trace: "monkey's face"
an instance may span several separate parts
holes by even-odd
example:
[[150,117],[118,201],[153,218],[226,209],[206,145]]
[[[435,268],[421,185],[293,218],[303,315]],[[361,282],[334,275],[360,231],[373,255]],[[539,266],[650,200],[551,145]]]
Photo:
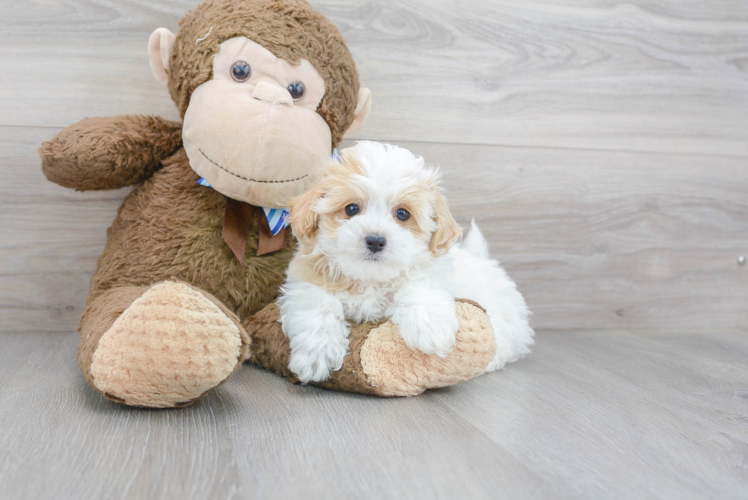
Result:
[[312,175],[331,153],[331,135],[329,126],[316,111],[325,93],[325,82],[309,61],[304,60],[297,66],[275,56],[268,50],[245,37],[236,37],[223,42],[213,61],[213,78],[201,85],[192,93],[183,124],[183,143],[192,168],[217,190],[227,196],[253,205],[278,208],[287,206],[290,199],[304,192],[309,185]]

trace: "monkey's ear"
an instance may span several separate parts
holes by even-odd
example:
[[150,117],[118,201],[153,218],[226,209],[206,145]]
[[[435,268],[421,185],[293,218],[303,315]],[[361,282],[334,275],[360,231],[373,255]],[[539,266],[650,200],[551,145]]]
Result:
[[435,221],[437,224],[437,228],[432,237],[430,248],[433,255],[438,257],[447,253],[452,246],[456,243],[462,233],[461,229],[454,219],[449,209],[445,198],[441,192],[437,192],[435,208]]
[[293,232],[299,240],[305,240],[312,237],[317,227],[318,219],[318,215],[313,209],[314,203],[322,197],[322,193],[315,189],[311,189],[302,195],[294,199],[291,203],[290,217],[289,218]]
[[168,83],[168,76],[167,71],[171,54],[175,43],[176,37],[171,31],[166,28],[158,28],[151,34],[148,44],[148,48],[150,59],[150,64],[154,75],[158,81],[165,85]]
[[368,88],[360,87],[358,95],[358,100],[355,112],[355,117],[352,123],[346,131],[344,135],[344,138],[348,137],[365,122],[369,114],[371,107],[371,92]]

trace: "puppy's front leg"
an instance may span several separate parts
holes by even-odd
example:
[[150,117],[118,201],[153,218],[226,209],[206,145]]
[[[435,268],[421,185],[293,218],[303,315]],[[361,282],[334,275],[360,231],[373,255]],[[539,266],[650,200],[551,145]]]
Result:
[[441,288],[435,287],[426,282],[408,284],[398,291],[388,313],[393,322],[399,326],[400,334],[408,346],[428,354],[435,354],[440,357],[444,358],[450,353],[456,340],[456,334],[459,327],[456,311],[455,301],[451,294]]
[[302,383],[318,382],[328,379],[332,372],[341,369],[348,347],[349,326],[346,321],[340,300],[319,287],[306,282],[289,280],[282,288],[282,295],[279,300],[282,326],[285,335],[289,338],[291,351],[289,368]]

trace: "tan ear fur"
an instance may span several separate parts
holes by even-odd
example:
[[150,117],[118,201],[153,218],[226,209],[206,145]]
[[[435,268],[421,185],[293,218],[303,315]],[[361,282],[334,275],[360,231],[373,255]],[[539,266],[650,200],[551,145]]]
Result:
[[371,93],[370,89],[363,87],[359,89],[357,105],[355,111],[355,117],[352,123],[345,132],[344,138],[348,137],[354,132],[365,122],[368,117],[371,107]]
[[289,220],[294,234],[300,240],[306,240],[312,238],[317,228],[318,218],[317,213],[313,209],[313,205],[322,197],[322,193],[315,189],[311,190],[292,200]]
[[457,241],[463,232],[452,216],[445,197],[441,192],[437,192],[435,208],[435,220],[437,224],[437,228],[432,237],[430,248],[433,254],[437,257],[446,254]]
[[168,84],[168,72],[169,61],[175,43],[176,37],[171,31],[166,28],[157,28],[150,36],[148,44],[148,49],[150,60],[150,65],[155,78],[164,85]]

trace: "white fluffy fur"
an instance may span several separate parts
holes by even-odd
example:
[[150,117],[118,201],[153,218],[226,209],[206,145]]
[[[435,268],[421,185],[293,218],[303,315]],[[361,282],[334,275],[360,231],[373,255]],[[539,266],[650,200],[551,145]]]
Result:
[[[289,338],[292,352],[289,367],[303,382],[324,380],[341,367],[348,348],[349,322],[377,321],[389,317],[398,327],[408,347],[446,358],[454,345],[458,324],[455,309],[455,297],[474,300],[485,308],[492,324],[497,344],[496,356],[485,371],[494,371],[530,352],[533,332],[528,323],[528,310],[523,298],[497,261],[489,258],[487,242],[473,220],[469,233],[461,244],[454,245],[445,255],[436,257],[430,248],[428,239],[420,238],[392,217],[404,191],[427,182],[437,183],[439,174],[436,170],[424,165],[423,159],[402,148],[373,142],[359,142],[352,150],[365,172],[352,180],[368,195],[365,210],[340,224],[334,234],[315,231],[307,255],[323,254],[329,264],[328,273],[331,280],[345,279],[355,285],[342,289],[309,283],[292,261],[279,301],[284,332]],[[376,254],[368,253],[363,239],[373,232],[387,237],[385,250]],[[430,233],[437,231],[438,222],[431,211],[420,228]],[[324,210],[325,196],[315,203],[313,210]],[[298,253],[294,260],[302,258]]]

